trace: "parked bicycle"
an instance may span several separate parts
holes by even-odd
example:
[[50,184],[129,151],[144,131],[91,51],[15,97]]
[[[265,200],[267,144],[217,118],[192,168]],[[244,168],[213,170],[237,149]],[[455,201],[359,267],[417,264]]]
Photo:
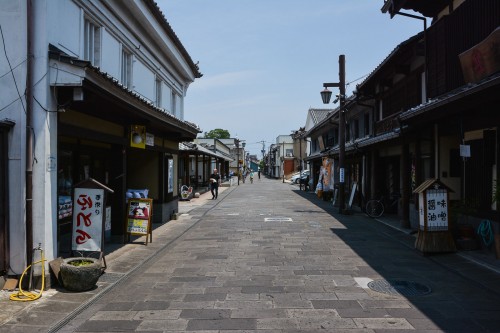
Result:
[[[372,199],[367,202],[365,208],[365,213],[370,217],[375,218],[379,217],[383,215],[385,211],[385,207],[384,203],[386,200],[383,195],[378,199]],[[393,193],[388,203],[388,208],[391,210],[395,209],[397,212],[397,206],[399,201],[400,195],[397,193]]]

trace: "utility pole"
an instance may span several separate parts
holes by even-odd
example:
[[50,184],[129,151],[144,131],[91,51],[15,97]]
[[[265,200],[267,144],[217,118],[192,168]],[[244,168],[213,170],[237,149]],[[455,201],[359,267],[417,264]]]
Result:
[[339,101],[340,101],[339,108],[340,106],[339,113],[339,168],[340,172],[339,189],[339,213],[342,214],[345,207],[345,140],[345,132],[346,128],[345,119],[345,109],[344,111],[345,103],[345,55],[339,55],[339,88],[340,92]]
[[344,213],[345,205],[345,170],[344,166],[345,160],[345,126],[346,128],[345,119],[345,55],[339,55],[339,83],[323,83],[324,90],[320,93],[324,104],[329,104],[332,92],[327,89],[329,87],[339,87],[340,92],[339,97],[340,104],[339,109],[339,213]]
[[262,149],[261,151],[262,155],[262,159],[264,159],[265,155],[265,141],[263,140],[258,142],[258,143],[262,143]]

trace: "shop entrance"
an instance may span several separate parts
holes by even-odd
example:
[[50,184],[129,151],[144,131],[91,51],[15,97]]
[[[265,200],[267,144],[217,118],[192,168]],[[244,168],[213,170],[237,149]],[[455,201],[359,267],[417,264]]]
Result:
[[[116,154],[116,150],[111,149],[113,145],[70,138],[60,138],[58,154],[58,255],[63,257],[71,255],[71,239],[73,215],[73,205],[72,190],[74,185],[79,183],[84,180],[91,178],[113,189],[117,186],[116,179],[121,179],[115,175],[116,169],[113,164],[113,158]],[[106,206],[111,207],[114,201],[113,194],[107,196]],[[121,218],[112,214],[110,218]],[[108,224],[108,228],[112,227]]]

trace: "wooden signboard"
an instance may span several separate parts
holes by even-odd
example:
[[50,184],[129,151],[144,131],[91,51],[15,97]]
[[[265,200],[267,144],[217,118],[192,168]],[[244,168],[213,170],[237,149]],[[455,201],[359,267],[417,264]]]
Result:
[[144,235],[146,236],[146,246],[148,243],[148,234],[150,239],[149,241],[152,242],[152,235],[151,220],[153,204],[153,199],[143,198],[129,198],[127,208],[127,225],[128,241],[130,241],[130,236],[133,235],[141,236]]
[[415,243],[415,247],[425,253],[452,252],[456,251],[456,249],[452,235],[449,229],[448,219],[449,213],[449,191],[452,191],[438,179],[428,179],[415,189],[413,193],[419,194],[419,229],[417,239]]
[[354,196],[357,189],[357,182],[353,182],[352,188],[349,201],[348,205],[348,209],[351,209],[352,207]]

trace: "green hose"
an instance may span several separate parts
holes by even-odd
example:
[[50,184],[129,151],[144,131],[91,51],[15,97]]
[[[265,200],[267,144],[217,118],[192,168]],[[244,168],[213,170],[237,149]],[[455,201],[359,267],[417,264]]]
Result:
[[488,247],[492,245],[494,241],[494,237],[493,232],[491,225],[491,222],[488,220],[483,220],[480,224],[477,230],[477,234],[480,236],[484,244]]

